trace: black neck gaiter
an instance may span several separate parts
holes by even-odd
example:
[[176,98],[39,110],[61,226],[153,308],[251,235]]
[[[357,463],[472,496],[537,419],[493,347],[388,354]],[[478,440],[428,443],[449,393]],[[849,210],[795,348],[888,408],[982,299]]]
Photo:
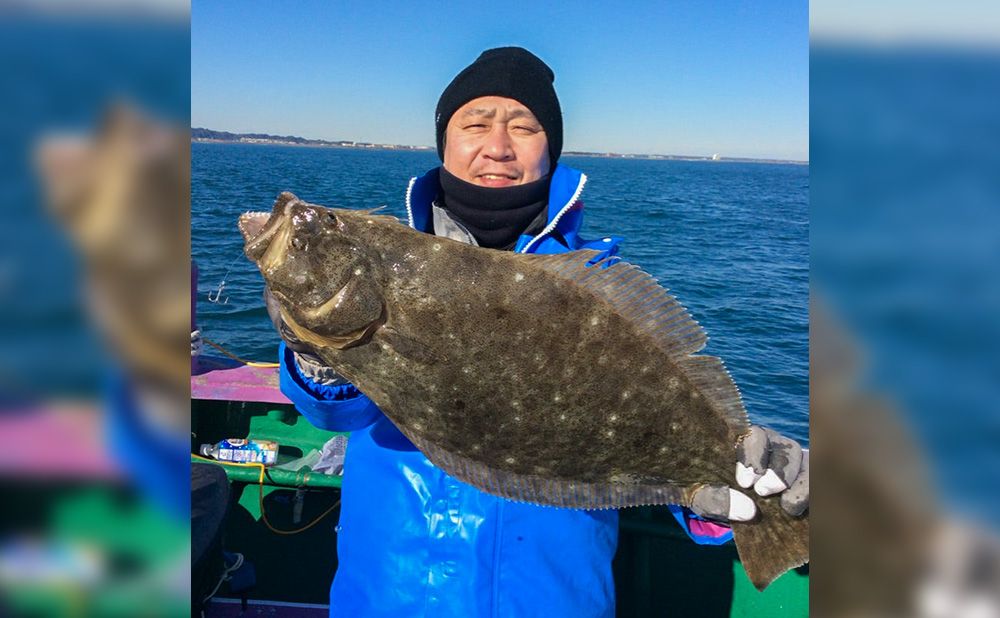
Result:
[[497,249],[508,249],[513,247],[519,237],[541,216],[547,205],[551,173],[532,183],[501,188],[481,187],[457,178],[442,167],[440,171],[441,205],[473,235],[480,246]]

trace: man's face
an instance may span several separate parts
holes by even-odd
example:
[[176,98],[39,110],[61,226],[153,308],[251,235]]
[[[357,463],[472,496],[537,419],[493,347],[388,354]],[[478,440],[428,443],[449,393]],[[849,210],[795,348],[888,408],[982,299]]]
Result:
[[498,188],[529,183],[541,178],[549,172],[550,166],[547,137],[540,123],[528,108],[514,99],[496,96],[475,98],[458,109],[449,120],[445,133],[444,168],[453,175],[467,182],[486,187]]

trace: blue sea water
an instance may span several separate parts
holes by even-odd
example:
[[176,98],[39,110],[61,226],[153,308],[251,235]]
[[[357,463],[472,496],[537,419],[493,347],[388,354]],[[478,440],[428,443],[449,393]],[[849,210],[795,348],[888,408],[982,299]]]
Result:
[[939,495],[943,508],[1000,530],[1000,415],[996,414],[1000,390],[1000,196],[1000,152],[996,147],[1000,134],[1000,56],[996,49],[919,47],[863,47],[829,44],[816,46],[811,55],[811,156],[814,167],[811,206],[811,269],[815,295],[843,323],[862,354],[857,387],[888,402],[896,420],[926,462],[932,487],[914,489]]
[[35,157],[40,138],[69,131],[92,136],[111,103],[125,101],[160,121],[187,123],[190,115],[190,36],[187,22],[141,17],[108,19],[82,12],[63,18],[59,12],[19,10],[17,3],[5,3],[0,21],[0,89],[4,94],[5,113],[0,116],[0,213],[3,222],[0,226],[0,407],[7,400],[91,397],[99,391],[108,370],[108,356],[101,337],[95,334],[82,299],[80,258],[67,233],[47,210]]
[[[563,157],[562,162],[585,172],[589,180],[581,198],[587,206],[583,236],[596,237],[611,234],[623,236],[622,257],[641,266],[672,291],[706,329],[710,338],[705,352],[722,357],[741,390],[751,419],[808,444],[808,427],[809,167],[798,165]],[[405,190],[409,179],[439,164],[435,153],[196,143],[192,145],[192,259],[199,269],[197,316],[203,335],[248,360],[274,360],[278,342],[262,303],[263,281],[255,267],[242,256],[242,239],[236,227],[237,216],[246,210],[269,210],[277,194],[288,189],[304,200],[329,206],[363,208],[385,206],[387,212],[405,220]],[[225,281],[218,303],[209,299]]]

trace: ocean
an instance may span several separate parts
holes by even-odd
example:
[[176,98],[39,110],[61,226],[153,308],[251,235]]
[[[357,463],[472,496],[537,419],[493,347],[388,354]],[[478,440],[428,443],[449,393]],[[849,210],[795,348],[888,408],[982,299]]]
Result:
[[[807,165],[566,157],[560,161],[587,174],[589,180],[581,198],[586,205],[583,237],[624,236],[620,255],[654,276],[685,305],[710,336],[705,352],[722,358],[740,388],[751,420],[808,444],[809,169]],[[409,179],[439,164],[434,152],[319,148],[235,144],[193,143],[192,148],[192,260],[198,266],[197,320],[203,335],[244,359],[274,361],[278,342],[263,305],[263,278],[242,254],[242,239],[236,227],[237,216],[246,210],[269,210],[278,193],[286,190],[311,203],[348,208],[382,207],[405,222],[405,191]]]

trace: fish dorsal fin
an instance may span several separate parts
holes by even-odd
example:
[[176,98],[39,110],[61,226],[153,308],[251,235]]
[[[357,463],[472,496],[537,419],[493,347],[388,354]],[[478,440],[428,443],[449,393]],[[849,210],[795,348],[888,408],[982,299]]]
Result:
[[704,348],[707,338],[705,332],[680,303],[652,277],[634,265],[614,257],[602,257],[603,251],[583,250],[562,254],[522,256],[533,264],[561,278],[572,281],[606,301],[621,315],[636,324],[640,333],[649,335],[657,345],[681,367],[685,374],[724,418],[733,438],[740,436],[748,429],[749,423],[740,393],[721,360],[713,356],[695,354]]
[[359,209],[354,212],[381,222],[397,224],[401,223],[398,217],[395,216],[386,211],[387,207],[383,205],[378,207],[367,209]]
[[735,440],[744,435],[749,428],[750,423],[745,410],[740,392],[720,358],[708,355],[696,355],[682,359],[681,363],[688,377],[711,404],[721,411],[730,432],[730,437]]
[[609,304],[621,315],[636,324],[641,332],[650,335],[660,348],[674,358],[682,358],[700,351],[708,340],[704,331],[679,302],[651,276],[634,265],[614,257],[599,258],[603,252],[591,250],[582,250],[563,254],[522,256],[533,264],[559,277],[573,282],[590,291]]

